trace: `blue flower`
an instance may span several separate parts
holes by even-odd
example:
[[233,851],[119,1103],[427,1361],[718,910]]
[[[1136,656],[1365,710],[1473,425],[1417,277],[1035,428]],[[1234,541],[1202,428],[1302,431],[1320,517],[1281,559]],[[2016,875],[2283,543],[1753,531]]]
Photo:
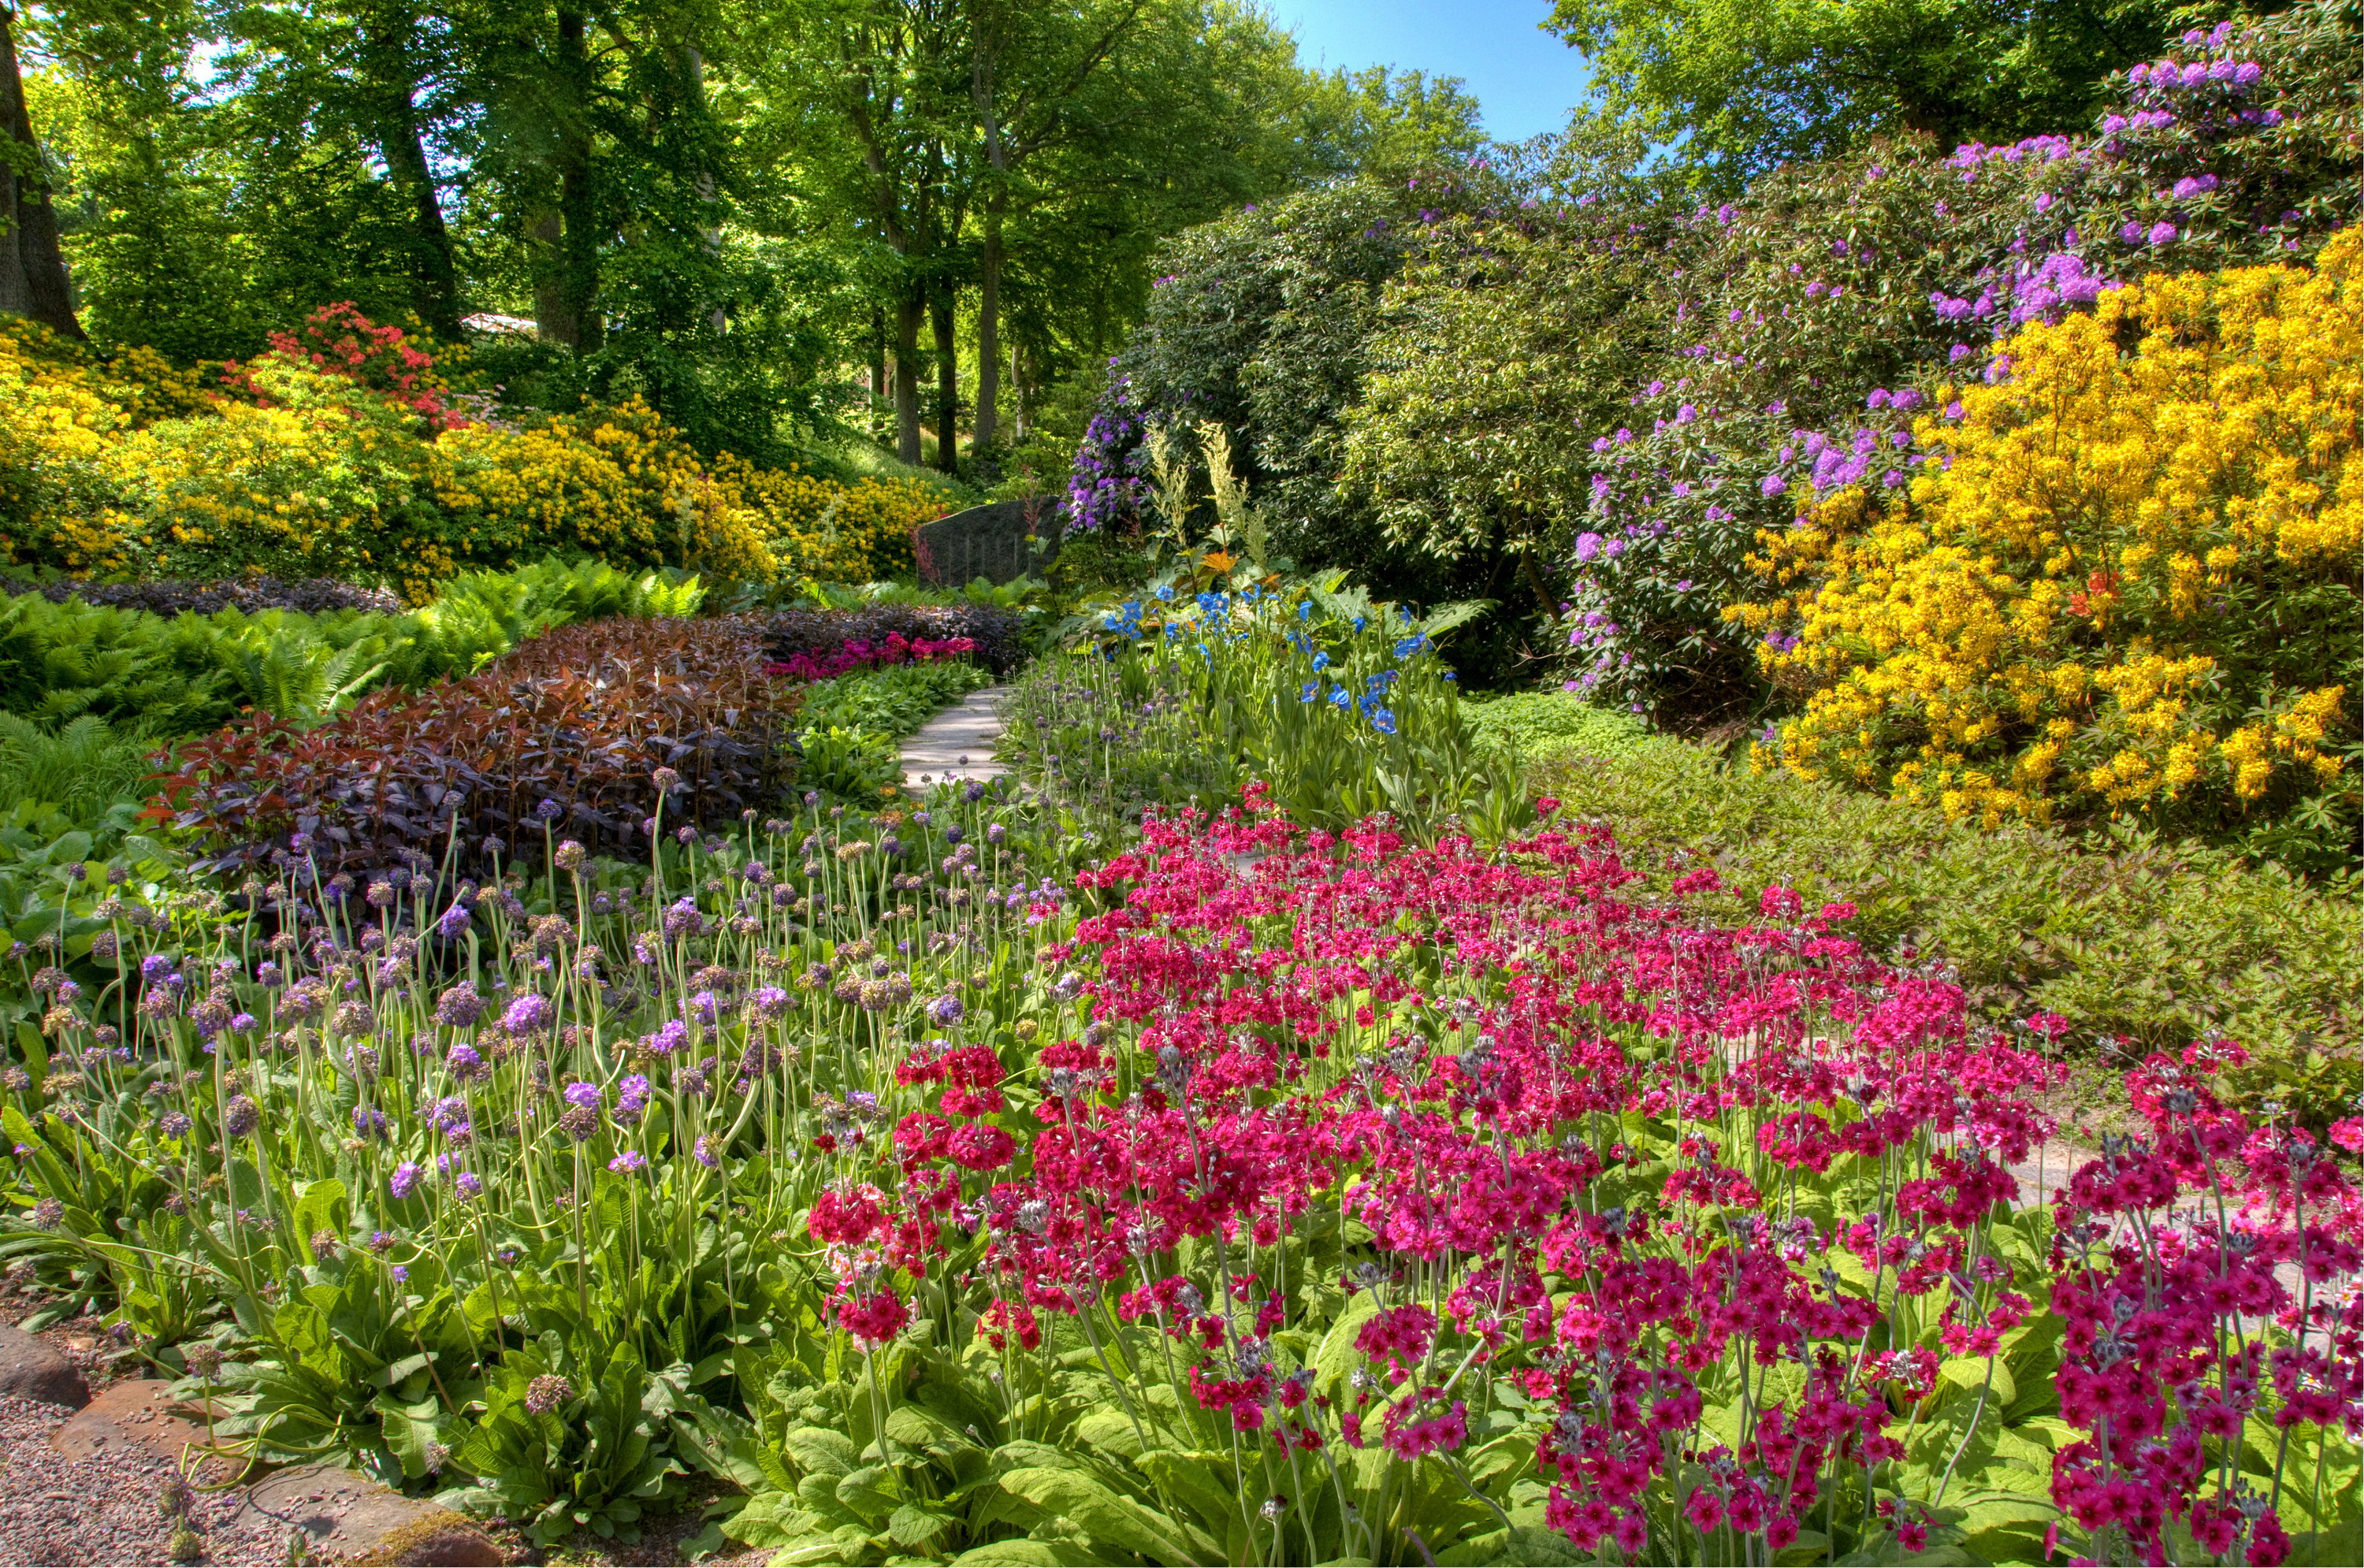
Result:
[[1334,706],[1343,710],[1348,707],[1354,699],[1343,685],[1334,685],[1330,693],[1328,700]]
[[1424,651],[1428,645],[1428,639],[1425,634],[1414,634],[1397,640],[1393,648],[1392,657],[1400,661]]
[[1310,599],[1300,602],[1298,607],[1298,617],[1302,621],[1310,620],[1313,606]]
[[1319,697],[1321,690],[1321,683],[1317,680],[1306,682],[1301,688],[1299,699],[1301,703],[1311,703]]
[[1391,710],[1384,707],[1380,707],[1371,714],[1371,718],[1374,728],[1383,734],[1393,735],[1397,733],[1397,723]]
[[1318,673],[1327,669],[1331,662],[1329,654],[1325,651],[1319,651],[1314,654],[1310,667]]
[[1176,596],[1175,590],[1171,584],[1167,584],[1159,586],[1155,591],[1155,596],[1162,602],[1171,602]]

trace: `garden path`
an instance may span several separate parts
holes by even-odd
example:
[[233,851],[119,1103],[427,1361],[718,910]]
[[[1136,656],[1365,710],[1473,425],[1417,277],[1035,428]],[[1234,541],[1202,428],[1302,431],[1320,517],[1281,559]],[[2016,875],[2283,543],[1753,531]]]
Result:
[[1003,684],[972,693],[959,704],[937,715],[901,744],[900,756],[906,786],[939,781],[997,778],[1008,771],[992,758],[1004,726],[1000,708],[1012,688]]

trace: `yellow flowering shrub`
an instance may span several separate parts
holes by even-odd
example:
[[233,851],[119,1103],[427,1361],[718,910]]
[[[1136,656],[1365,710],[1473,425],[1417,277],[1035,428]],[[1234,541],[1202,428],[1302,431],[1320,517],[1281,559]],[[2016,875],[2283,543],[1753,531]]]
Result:
[[2358,435],[2364,307],[2356,229],[2327,244],[2314,271],[2280,265],[2161,277],[2102,295],[2092,315],[2024,328],[2002,347],[2013,368],[2006,381],[1941,394],[1959,410],[1921,421],[1916,435],[1930,459],[1908,487],[1881,497],[1850,487],[1814,506],[1751,561],[1775,592],[1724,614],[1767,635],[1760,661],[1804,706],[1759,755],[1810,777],[1833,775],[1988,821],[2133,814],[2206,830],[2354,795],[2347,771],[2358,726],[2359,551],[2364,551],[2364,463]]
[[915,565],[911,529],[945,513],[939,494],[919,481],[866,477],[847,487],[794,468],[764,470],[726,453],[715,463],[716,477],[738,506],[752,513],[782,574],[824,581],[853,582],[883,580],[909,573]]
[[65,550],[67,566],[111,573],[206,579],[256,570],[291,577],[392,578],[415,593],[452,570],[452,559],[433,536],[435,518],[417,502],[426,458],[414,416],[345,378],[273,356],[247,369],[261,404],[218,399],[206,412],[166,419],[125,432],[108,443],[99,463],[112,493],[84,546]]
[[540,417],[522,427],[480,422],[443,432],[435,439],[427,462],[434,499],[446,516],[453,550],[463,562],[500,566],[557,550],[579,550],[619,566],[687,565],[727,577],[764,581],[775,569],[756,520],[672,426],[637,398],[620,406]]
[[710,463],[643,401],[507,421],[436,379],[447,351],[333,306],[244,367],[177,369],[150,350],[121,350],[103,359],[25,323],[0,328],[0,560],[96,574],[215,578],[251,571],[391,581],[416,602],[461,567],[505,568],[556,551],[578,551],[625,567],[686,566],[723,578],[872,580],[909,571],[912,527],[944,510],[935,492],[913,481],[867,479],[847,487],[795,469],[765,470],[727,454]]
[[105,554],[113,536],[103,517],[114,489],[103,460],[112,441],[126,431],[203,408],[206,402],[203,371],[178,369],[151,349],[127,350],[104,360],[30,322],[8,318],[0,328],[0,557],[9,563],[36,561],[69,564]]

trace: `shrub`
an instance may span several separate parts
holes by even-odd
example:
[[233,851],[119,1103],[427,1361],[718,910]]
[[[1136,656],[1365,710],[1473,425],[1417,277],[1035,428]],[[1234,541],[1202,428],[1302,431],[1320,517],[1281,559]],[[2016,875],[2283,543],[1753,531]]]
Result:
[[865,476],[843,485],[796,469],[763,470],[727,452],[715,461],[715,477],[731,506],[749,512],[780,576],[827,581],[873,581],[909,575],[914,569],[913,528],[945,514],[949,508],[940,490],[910,478]]
[[324,726],[302,731],[267,716],[181,747],[174,772],[161,782],[168,814],[204,848],[203,869],[235,873],[286,852],[292,833],[320,871],[387,868],[458,845],[464,864],[516,853],[556,832],[607,853],[645,854],[661,793],[651,773],[671,768],[679,784],[662,803],[675,822],[722,821],[772,805],[789,775],[786,745],[797,696],[791,682],[765,673],[758,628],[740,621],[619,619],[556,630],[520,646],[473,677],[416,693],[377,692]]
[[1005,676],[1025,659],[1027,622],[1023,612],[994,603],[965,602],[941,606],[904,603],[878,603],[860,608],[787,608],[760,617],[766,645],[774,661],[829,660],[854,642],[883,648],[893,636],[913,642],[970,639],[974,656],[998,676]]
[[1464,720],[1475,734],[1530,762],[1569,751],[1594,757],[1619,758],[1652,742],[1648,730],[1631,715],[1587,704],[1562,691],[1551,690],[1485,698],[1466,695],[1461,701]]
[[1855,484],[1831,494],[1787,532],[1768,533],[1762,570],[1787,592],[1730,613],[1767,638],[1761,662],[1805,702],[1764,754],[1808,776],[1825,773],[1988,822],[2124,814],[2180,829],[2223,834],[2304,807],[2314,845],[2292,847],[2311,864],[2343,865],[2354,848],[2353,778],[2343,783],[2359,678],[2358,553],[2364,549],[2364,455],[2358,447],[2364,298],[2354,228],[2324,249],[2319,273],[2279,266],[2167,277],[2102,294],[2094,313],[2026,327],[2002,345],[2009,378],[1966,390],[1918,432],[1935,461],[1883,500]]
[[2309,5],[2247,26],[2191,35],[2177,55],[2119,84],[2123,100],[2094,132],[1940,151],[1909,140],[1770,172],[1734,203],[1697,214],[1667,253],[1653,309],[1679,324],[1664,359],[1629,385],[1634,411],[1592,434],[1598,459],[1567,561],[1571,676],[1596,696],[1693,720],[1755,705],[1764,695],[1748,642],[1720,617],[1723,606],[1751,596],[1745,559],[1758,529],[1783,526],[1815,496],[1851,484],[1901,484],[1909,474],[1912,410],[1946,379],[2002,371],[1995,342],[2024,324],[2085,309],[2114,279],[2313,253],[2351,206],[2357,163],[2352,27],[2333,6]]
[[1582,740],[1531,772],[1530,780],[1573,817],[1606,823],[1616,834],[1645,892],[1686,880],[1699,906],[1718,919],[1742,918],[1768,884],[1795,888],[1809,903],[1846,902],[1859,911],[1849,928],[1876,951],[1904,945],[1957,975],[1976,1016],[2000,1028],[2047,1012],[2062,1018],[2069,1044],[2172,1050],[2221,1033],[2249,1046],[2263,1059],[2294,1061],[2311,1040],[2354,1060],[2364,985],[2364,890],[2352,873],[2311,888],[2277,865],[2247,866],[2228,851],[2126,832],[2080,847],[2047,830],[2014,822],[1990,832],[1928,808],[1887,802],[1827,783],[1728,765],[1709,749],[1660,737],[1622,745]]
[[725,577],[769,579],[775,567],[753,522],[677,432],[642,402],[567,415],[532,415],[518,421],[472,424],[439,434],[427,462],[434,498],[448,516],[454,560],[499,568],[550,550],[583,551],[622,567],[691,566]]
[[105,573],[208,577],[255,570],[286,575],[391,579],[418,599],[452,569],[452,557],[436,527],[440,520],[420,495],[426,467],[415,414],[351,380],[273,355],[247,367],[248,382],[264,403],[221,400],[213,410],[131,430],[108,446],[102,466],[111,484],[113,504],[98,518],[106,537],[84,549],[68,548],[66,564]]
[[60,605],[73,597],[94,606],[134,609],[168,617],[185,612],[206,617],[229,607],[251,615],[273,607],[310,615],[336,609],[399,613],[401,599],[386,590],[324,578],[284,581],[265,574],[205,582],[170,579],[148,579],[121,583],[57,576],[30,580],[0,577],[0,593],[11,595],[36,593]]

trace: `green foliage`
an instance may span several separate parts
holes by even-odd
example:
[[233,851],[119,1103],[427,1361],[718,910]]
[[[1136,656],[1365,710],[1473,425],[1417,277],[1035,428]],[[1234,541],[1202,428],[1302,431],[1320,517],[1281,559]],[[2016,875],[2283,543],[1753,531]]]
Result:
[[1849,928],[1879,950],[1901,944],[1952,966],[1979,1013],[2003,1027],[2042,1010],[2065,1017],[2079,1048],[2124,1041],[2139,1053],[2220,1035],[2275,1061],[2302,1061],[2311,1044],[2354,1062],[2364,970],[2364,908],[2352,873],[2311,887],[2277,864],[2247,865],[2229,851],[2124,831],[2084,845],[2024,828],[1993,832],[1790,774],[1755,773],[1700,746],[1656,737],[1604,751],[1589,738],[1530,775],[1571,817],[1605,822],[1649,889],[1708,868],[1728,885],[1702,905],[1722,917],[1745,918],[1767,884],[1793,886],[1808,902],[1853,902],[1860,912]]
[[1948,148],[1963,140],[1999,142],[2089,121],[2108,91],[2110,76],[2158,49],[2178,13],[2162,0],[2110,0],[2106,5],[2013,7],[1974,0],[1852,0],[1834,5],[1801,0],[1558,0],[1548,25],[1588,58],[1599,99],[1592,115],[1609,123],[1632,126],[1697,170],[1701,181],[1731,190],[1779,162],[1827,157],[1875,136],[1924,135]]
[[1436,639],[1482,617],[1488,606],[1444,605],[1423,617],[1345,583],[1343,570],[1291,582],[1215,566],[1224,557],[1190,554],[1142,599],[1095,606],[1071,621],[1072,651],[1037,666],[1013,697],[1001,752],[1039,772],[1065,807],[1120,833],[1152,803],[1224,805],[1255,787],[1258,800],[1303,822],[1337,829],[1385,811],[1422,836],[1459,826],[1488,841],[1516,828],[1529,816],[1508,756],[1480,740],[1460,717],[1455,673],[1443,664]]
[[[215,728],[245,706],[298,723],[318,721],[381,685],[418,688],[448,675],[465,674],[542,631],[578,621],[629,615],[684,616],[696,612],[705,595],[699,580],[675,573],[627,573],[600,563],[547,561],[506,573],[470,573],[450,580],[437,602],[412,612],[330,611],[312,616],[277,608],[248,615],[235,609],[172,617],[24,594],[0,603],[0,710],[54,724],[87,715],[151,737],[167,738]],[[100,732],[84,730],[84,743],[95,743]]]
[[819,682],[807,687],[799,711],[797,785],[847,801],[875,802],[903,775],[897,742],[920,728],[938,710],[993,681],[990,673],[965,659],[886,666]]
[[1474,734],[1511,751],[1525,762],[1569,752],[1590,758],[1617,760],[1656,742],[1641,720],[1624,713],[1587,704],[1561,691],[1550,690],[1489,697],[1463,696],[1462,717]]
[[1434,228],[1403,272],[1387,284],[1377,328],[1363,347],[1369,365],[1358,402],[1343,412],[1344,484],[1365,498],[1391,545],[1445,561],[1520,558],[1546,570],[1581,515],[1597,459],[1568,433],[1610,428],[1626,410],[1631,368],[1662,349],[1673,306],[1657,297],[1669,225],[1666,211],[1636,197],[1622,175],[1597,181],[1585,205],[1556,204],[1547,214],[1458,218]]
[[9,813],[32,803],[55,806],[68,819],[81,821],[95,817],[114,803],[132,794],[152,769],[149,760],[156,746],[132,727],[118,728],[103,717],[86,713],[51,728],[14,713],[0,712],[0,813]]

